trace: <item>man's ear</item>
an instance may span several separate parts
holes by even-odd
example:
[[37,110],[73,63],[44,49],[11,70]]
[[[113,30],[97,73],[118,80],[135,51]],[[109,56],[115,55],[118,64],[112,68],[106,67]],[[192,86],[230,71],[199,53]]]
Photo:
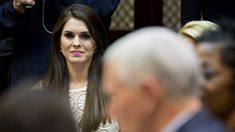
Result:
[[165,89],[164,91],[163,87],[160,82],[157,78],[151,75],[147,75],[142,81],[143,81],[142,84],[142,90],[144,98],[148,99],[146,100],[148,101],[155,104],[160,101],[163,96],[164,96],[165,92]]

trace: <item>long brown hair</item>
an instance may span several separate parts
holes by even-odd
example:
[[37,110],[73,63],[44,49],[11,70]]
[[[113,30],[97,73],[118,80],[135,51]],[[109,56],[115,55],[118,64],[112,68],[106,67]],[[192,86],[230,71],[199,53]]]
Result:
[[102,59],[104,48],[107,44],[107,35],[104,27],[100,19],[93,10],[86,6],[77,4],[74,4],[64,10],[60,16],[53,30],[52,37],[52,50],[50,63],[48,71],[45,75],[42,80],[44,87],[52,88],[58,91],[62,91],[68,94],[70,79],[65,57],[60,52],[60,39],[65,23],[71,18],[75,18],[81,20],[86,24],[91,35],[95,41],[97,49],[93,56],[92,61],[88,70],[88,83],[86,97],[84,112],[82,118],[80,122],[80,126],[82,130],[87,132],[95,130],[98,128],[100,123],[106,121],[105,112],[105,105],[108,101],[102,90],[101,84],[102,70]]

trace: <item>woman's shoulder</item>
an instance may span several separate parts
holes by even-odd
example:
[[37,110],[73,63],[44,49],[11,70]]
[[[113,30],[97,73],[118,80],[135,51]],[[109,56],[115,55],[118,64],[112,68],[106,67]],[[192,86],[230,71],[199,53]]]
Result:
[[32,88],[32,90],[42,90],[43,89],[43,85],[42,81],[40,81],[36,83]]
[[101,123],[97,131],[95,132],[104,132],[102,131],[111,132],[119,132],[119,127],[117,121],[113,119],[114,120],[108,121],[107,120],[105,124],[103,123]]

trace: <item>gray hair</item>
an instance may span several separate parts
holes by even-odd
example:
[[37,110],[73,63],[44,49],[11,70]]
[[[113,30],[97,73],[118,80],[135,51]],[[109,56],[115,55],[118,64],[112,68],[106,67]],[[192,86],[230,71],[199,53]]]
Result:
[[117,67],[117,71],[119,78],[127,83],[132,81],[136,79],[140,79],[145,74],[151,74],[155,76],[161,83],[165,87],[168,94],[175,96],[179,96],[191,94],[198,90],[202,78],[200,74],[200,67],[195,52],[191,46],[191,45],[186,43],[180,36],[173,32],[168,29],[161,27],[147,27],[149,28],[144,28],[129,34],[113,43],[107,50],[104,55],[104,62],[116,62],[118,66]]

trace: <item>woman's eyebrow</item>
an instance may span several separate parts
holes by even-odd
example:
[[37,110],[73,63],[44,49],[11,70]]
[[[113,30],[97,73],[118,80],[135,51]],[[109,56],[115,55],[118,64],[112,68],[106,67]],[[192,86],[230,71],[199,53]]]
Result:
[[67,30],[62,31],[68,33],[72,33],[74,32]]
[[[90,32],[88,31],[84,31],[80,32],[80,34],[90,34]],[[74,32],[69,30],[65,30],[62,32],[69,33],[74,33]]]
[[86,34],[90,34],[90,32],[88,31],[83,31],[79,33]]

